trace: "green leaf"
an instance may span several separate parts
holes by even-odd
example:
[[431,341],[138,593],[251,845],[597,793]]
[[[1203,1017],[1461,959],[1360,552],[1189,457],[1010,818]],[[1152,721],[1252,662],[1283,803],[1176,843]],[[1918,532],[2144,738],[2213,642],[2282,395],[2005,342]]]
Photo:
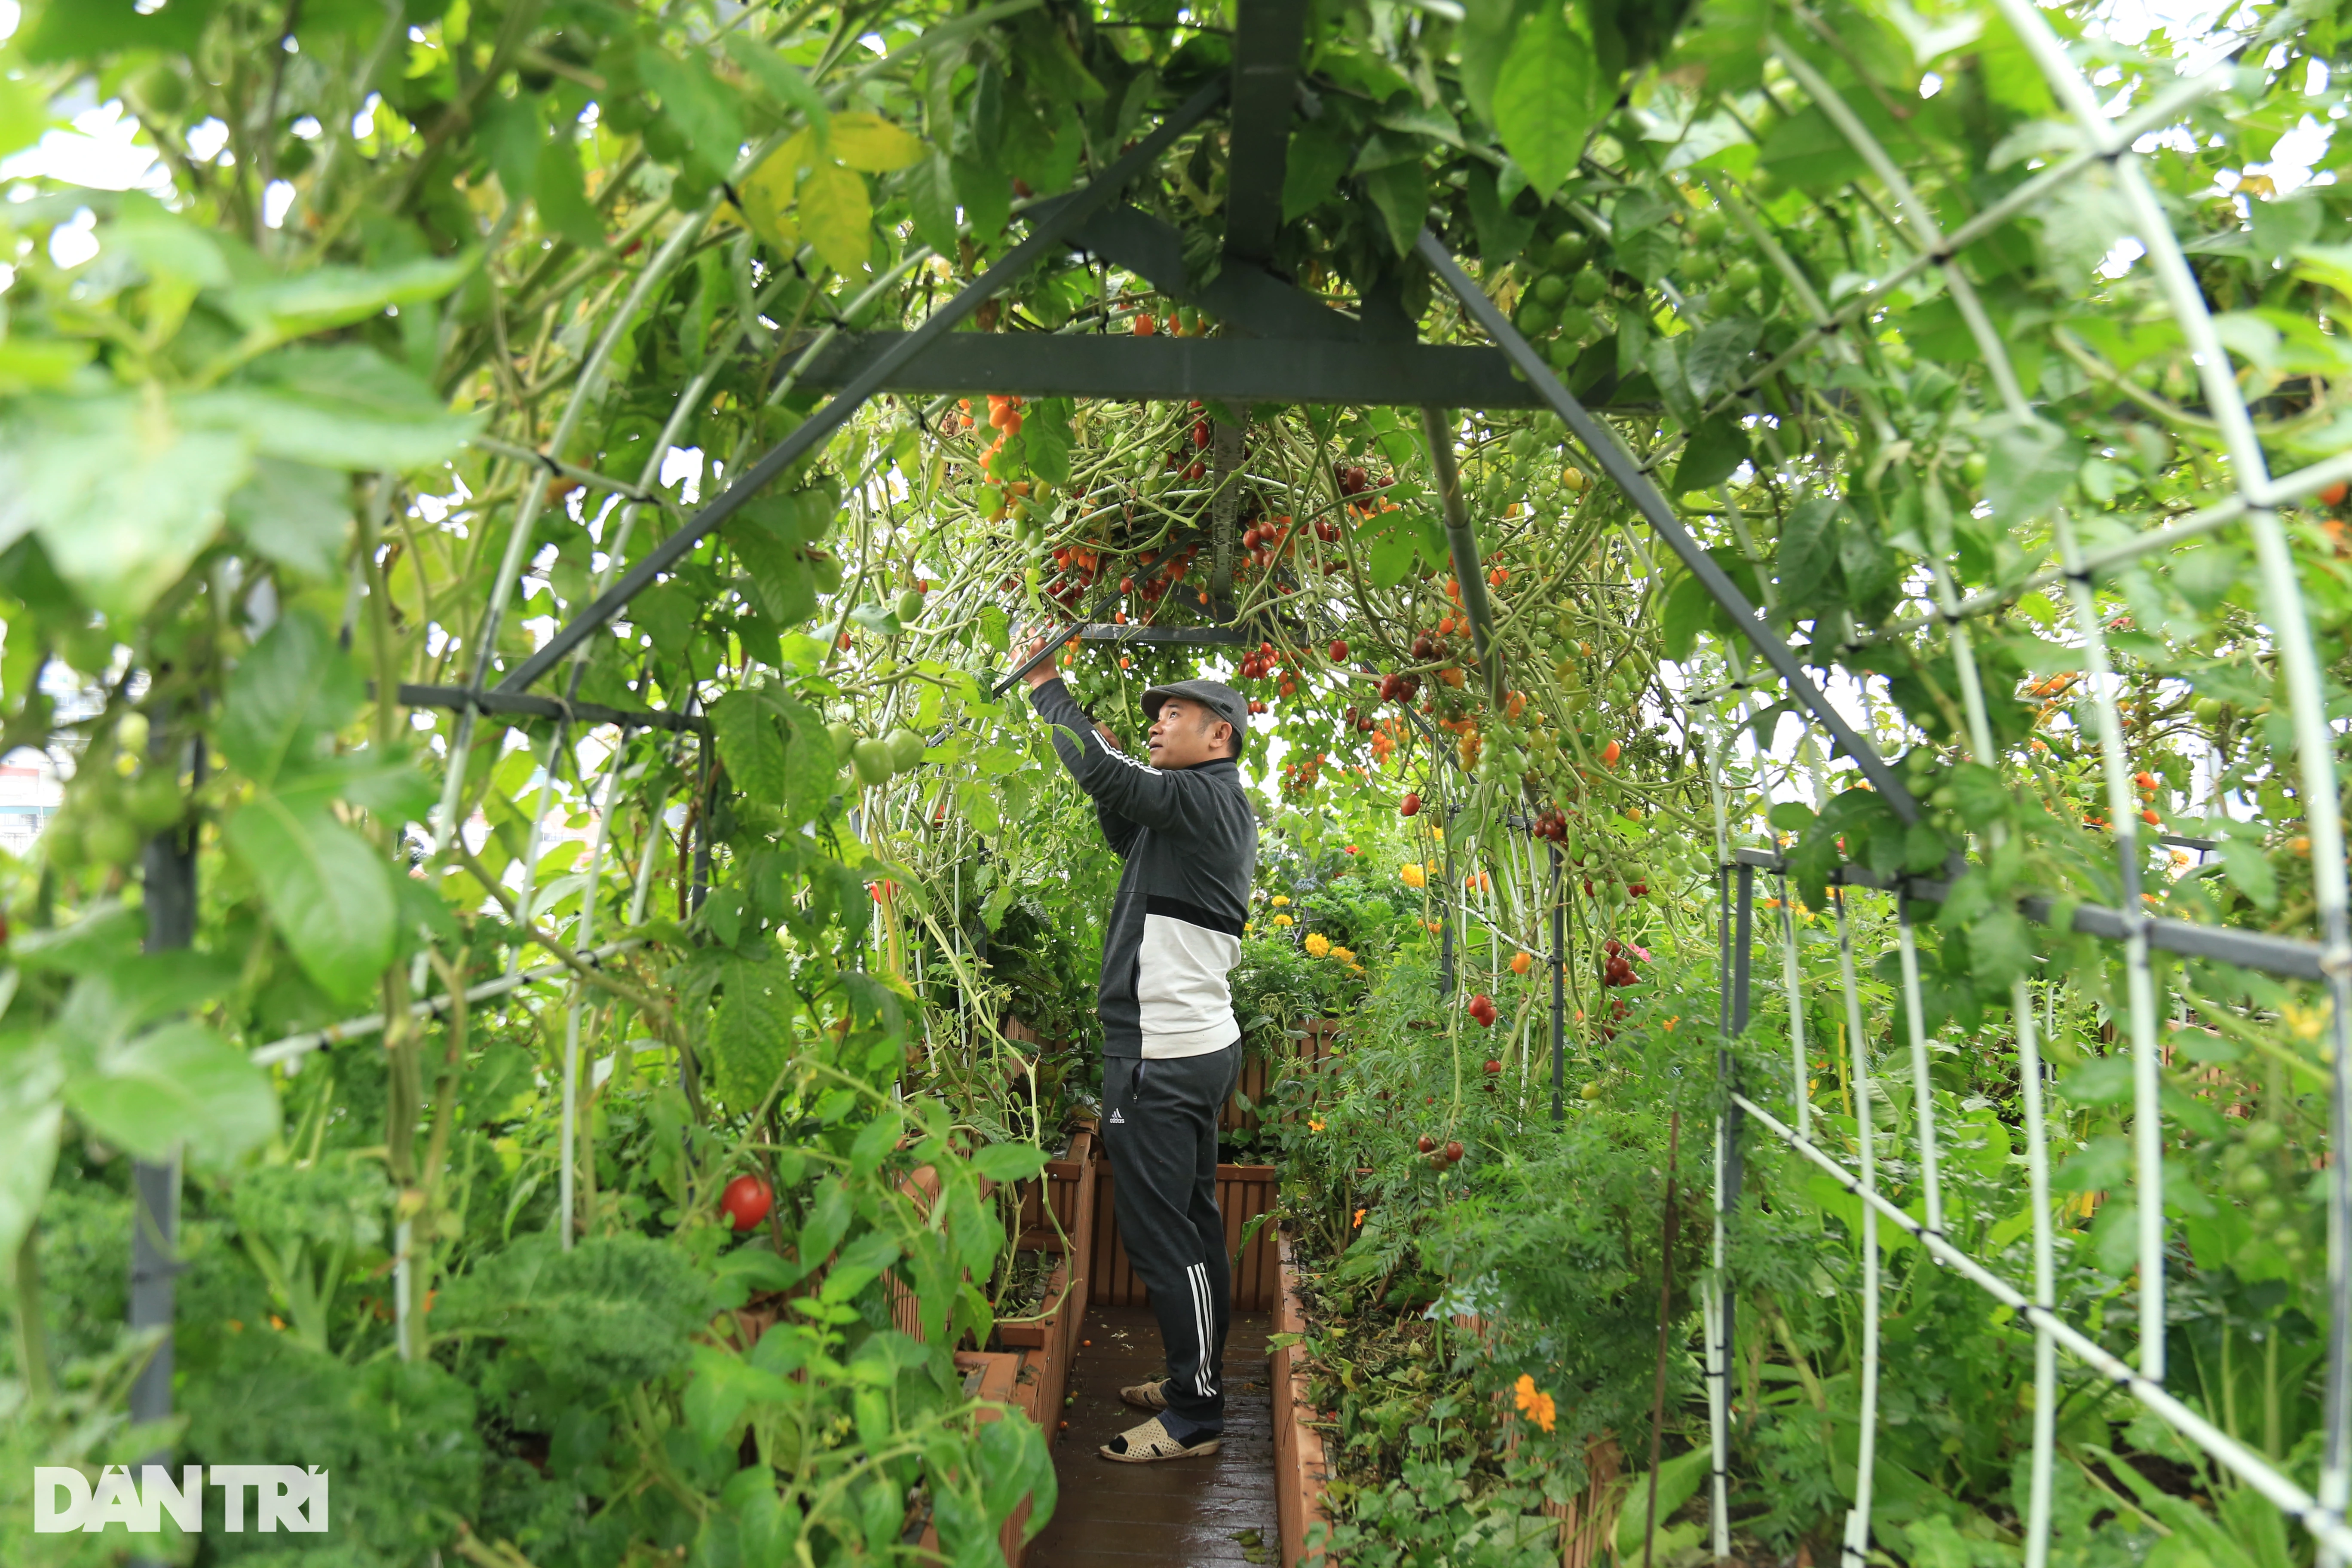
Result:
[[2014,800],[1997,772],[1982,763],[1964,763],[1952,770],[1948,781],[1955,792],[1957,810],[1967,826],[1980,831],[2009,816]]
[[1409,254],[1428,216],[1430,202],[1429,177],[1418,159],[1388,164],[1360,176],[1368,196],[1383,218],[1387,234],[1398,255]]
[[564,126],[538,147],[528,189],[543,224],[583,249],[602,248],[605,237],[604,219],[586,195],[578,150]]
[[2004,427],[1992,440],[1983,489],[1997,521],[2011,527],[2034,521],[2047,514],[2064,494],[2079,471],[2083,455],[2079,444],[2061,430],[2037,418]]
[[1735,411],[1727,411],[1704,419],[1693,432],[1677,463],[1673,481],[1676,495],[1703,493],[1726,481],[1751,455],[1750,441]]
[[31,82],[0,76],[0,158],[34,144],[41,136],[50,121],[47,102]]
[[[1729,391],[1739,384],[1741,371],[1754,349],[1760,333],[1759,323],[1745,320],[1714,322],[1700,330],[1693,339],[1684,361],[1685,375],[1693,399],[1703,404],[1720,392]],[[1671,230],[1663,231],[1672,239]]]
[[37,531],[52,566],[85,602],[112,617],[135,618],[174,582],[219,531],[227,498],[251,471],[252,442],[242,435],[188,428],[162,400],[116,397],[43,401],[31,410],[35,416],[0,428],[0,546],[30,530]]
[[1717,606],[1702,582],[1696,575],[1685,574],[1676,581],[1668,594],[1660,616],[1661,636],[1666,656],[1678,661],[1687,659],[1695,647],[1699,632],[1713,626]]
[[[1493,98],[1514,37],[1528,6],[1517,0],[1465,0],[1464,17],[1457,29],[1463,91],[1474,113],[1490,124],[1494,121]],[[1498,264],[1503,258],[1486,257],[1490,263]]]
[[699,58],[685,62],[657,49],[641,49],[635,58],[643,84],[659,98],[662,110],[675,122],[691,145],[713,169],[722,174],[731,171],[740,153],[744,134],[740,104],[732,89],[718,79]]
[[947,157],[934,153],[910,166],[903,181],[918,237],[941,257],[957,254],[958,231],[955,216],[956,203],[953,175]]
[[227,682],[224,710],[214,734],[223,754],[236,768],[266,788],[289,765],[309,760],[321,737],[339,728],[357,709],[365,692],[358,669],[320,622],[305,610],[288,612],[242,658]]
[[923,141],[877,115],[859,110],[835,115],[832,119],[828,146],[835,158],[850,169],[869,174],[888,173],[911,166],[927,152]]
[[1592,42],[1579,14],[1572,28],[1567,8],[1551,0],[1539,4],[1519,26],[1496,79],[1491,117],[1505,148],[1526,173],[1537,195],[1548,200],[1576,165],[1591,132],[1607,107]]
[[1370,548],[1367,566],[1370,577],[1375,585],[1382,589],[1393,588],[1412,574],[1415,556],[1415,542],[1410,534],[1401,531],[1393,531],[1380,537]]
[[256,461],[252,477],[226,500],[227,520],[257,551],[270,561],[302,577],[324,578],[332,573],[351,523],[350,482],[345,474],[326,468],[264,457]]
[[800,231],[825,264],[846,279],[862,277],[872,246],[872,210],[864,178],[854,171],[825,163],[810,167],[799,189],[798,208]]
[[397,931],[397,901],[389,866],[366,841],[323,809],[297,810],[266,792],[238,809],[223,828],[226,844],[256,880],[277,929],[306,974],[320,988],[345,1004],[360,1001],[392,959]]
[[274,1136],[279,1124],[277,1101],[266,1074],[211,1029],[190,1020],[166,1025],[102,1056],[94,1073],[80,1075],[66,1087],[66,1103],[84,1124],[103,1139],[146,1159],[163,1158],[175,1143],[184,1145],[192,1163],[222,1167]]
[[223,302],[232,316],[263,342],[282,342],[347,325],[382,314],[387,306],[403,306],[441,299],[474,271],[479,259],[471,254],[447,259],[425,258],[375,270],[336,265],[320,267],[292,277],[240,286],[227,291]]
[[797,112],[814,129],[821,146],[829,129],[830,116],[819,93],[809,84],[804,75],[774,49],[763,46],[741,31],[729,31],[723,42],[728,53],[763,89]]
[[982,1177],[999,1184],[1009,1184],[1035,1177],[1043,1171],[1047,1162],[1044,1152],[1031,1143],[1002,1142],[988,1145],[976,1152],[971,1160],[973,1169]]
[[2231,836],[2221,838],[2221,850],[2225,874],[2230,881],[2260,909],[2268,911],[2277,909],[2279,896],[2276,874],[2262,845]]
[[1982,989],[2006,994],[2011,983],[2023,974],[2033,960],[2032,942],[2022,916],[2014,909],[2004,905],[1992,909],[1968,928],[1967,937],[1970,971]]
[[1491,271],[1518,256],[1532,231],[1536,221],[1534,216],[1521,216],[1513,209],[1513,204],[1500,198],[1495,172],[1482,163],[1474,163],[1469,172],[1465,195],[1477,238],[1482,267]]
[[1354,156],[1355,147],[1328,115],[1325,121],[1303,125],[1293,136],[1286,165],[1283,201],[1284,220],[1288,223],[1328,201]]
[[483,415],[452,413],[421,376],[362,344],[292,346],[254,362],[234,384],[180,398],[177,408],[191,426],[236,434],[258,452],[275,458],[352,471],[405,471],[438,464],[455,454],[483,422]]
[[0,1255],[12,1258],[37,1217],[50,1184],[62,1131],[62,1109],[54,1097],[55,1088],[39,1089],[24,1074],[26,1063],[11,1059],[6,1073],[15,1079],[8,1099],[0,1101],[0,1148],[9,1152],[0,1162]]
[[735,784],[754,800],[772,805],[782,805],[787,795],[786,742],[773,707],[761,692],[740,689],[728,692],[712,704],[709,711],[720,756]]
[[952,184],[974,244],[990,245],[1003,233],[1011,215],[1012,192],[1010,176],[993,163],[958,155],[951,159]]

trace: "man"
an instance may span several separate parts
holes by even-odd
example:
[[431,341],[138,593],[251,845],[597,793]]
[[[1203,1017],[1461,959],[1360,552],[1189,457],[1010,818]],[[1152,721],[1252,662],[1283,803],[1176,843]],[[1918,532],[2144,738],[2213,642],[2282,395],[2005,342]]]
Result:
[[1117,1215],[1130,1261],[1148,1289],[1162,1335],[1168,1376],[1121,1390],[1127,1403],[1158,1414],[1099,1449],[1113,1461],[1140,1463],[1216,1453],[1223,1421],[1223,1352],[1230,1320],[1229,1265],[1215,1187],[1218,1118],[1238,1079],[1242,1047],[1226,974],[1237,961],[1255,861],[1256,823],[1236,764],[1248,722],[1247,704],[1226,685],[1195,679],[1146,690],[1149,766],[1117,750],[1075,701],[1049,663],[1027,674],[1033,707],[1053,728],[1055,751],[1096,806],[1106,841],[1126,861],[1105,934],[1097,1012],[1105,1031],[1105,1145],[1114,1167]]

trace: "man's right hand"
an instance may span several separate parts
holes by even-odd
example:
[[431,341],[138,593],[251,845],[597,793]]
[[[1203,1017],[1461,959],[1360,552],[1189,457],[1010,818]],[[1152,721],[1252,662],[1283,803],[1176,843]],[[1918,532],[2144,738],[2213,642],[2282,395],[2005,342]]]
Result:
[[[1026,671],[1023,678],[1027,687],[1034,690],[1051,681],[1059,678],[1055,661],[1050,658],[1040,660]],[[1036,658],[1047,647],[1050,638],[1045,634],[1039,634],[1030,640],[1021,656],[1023,663]]]

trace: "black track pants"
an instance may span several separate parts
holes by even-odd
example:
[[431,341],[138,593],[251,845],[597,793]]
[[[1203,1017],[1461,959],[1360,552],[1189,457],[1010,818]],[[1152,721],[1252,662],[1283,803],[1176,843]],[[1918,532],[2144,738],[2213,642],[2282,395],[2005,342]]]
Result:
[[1104,1142],[1114,1170],[1116,1215],[1130,1263],[1149,1291],[1167,1353],[1169,1408],[1192,1426],[1221,1432],[1224,1400],[1221,1362],[1231,1316],[1230,1267],[1216,1195],[1217,1121],[1240,1074],[1239,1042],[1216,1052],[1177,1058],[1108,1058]]

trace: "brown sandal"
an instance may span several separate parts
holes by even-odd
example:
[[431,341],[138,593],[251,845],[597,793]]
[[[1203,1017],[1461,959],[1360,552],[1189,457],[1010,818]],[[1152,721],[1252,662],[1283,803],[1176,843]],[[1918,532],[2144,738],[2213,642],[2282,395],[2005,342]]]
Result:
[[1123,1402],[1134,1407],[1152,1411],[1161,1411],[1168,1408],[1166,1391],[1167,1378],[1120,1388],[1119,1395]]

